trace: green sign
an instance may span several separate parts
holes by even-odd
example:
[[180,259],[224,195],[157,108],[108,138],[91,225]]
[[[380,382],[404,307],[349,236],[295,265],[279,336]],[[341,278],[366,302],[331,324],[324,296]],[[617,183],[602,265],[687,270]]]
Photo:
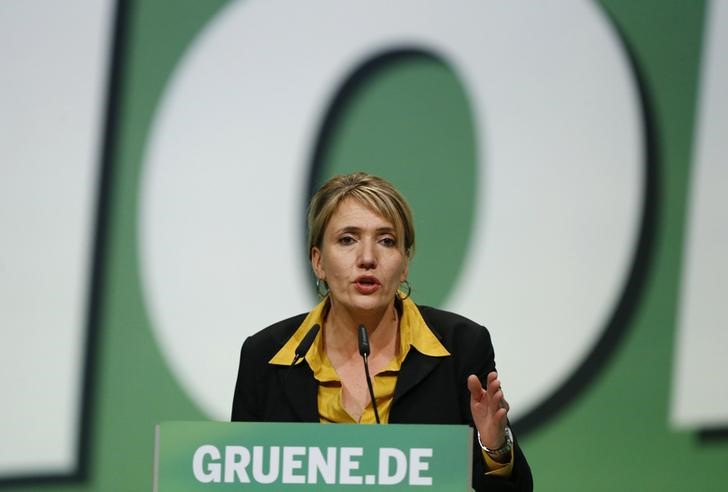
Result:
[[471,490],[471,448],[472,430],[466,426],[403,425],[336,425],[277,423],[170,422],[159,424],[156,429],[154,492],[214,491],[219,490],[286,490],[290,489],[329,490],[368,490],[384,486],[390,491],[409,490],[413,487],[432,490]]

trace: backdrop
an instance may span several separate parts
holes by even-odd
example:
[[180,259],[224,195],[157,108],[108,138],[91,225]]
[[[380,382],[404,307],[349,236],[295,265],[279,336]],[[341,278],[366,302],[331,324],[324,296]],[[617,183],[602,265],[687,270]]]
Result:
[[409,278],[414,300],[465,314],[490,328],[511,415],[540,490],[723,490],[728,476],[728,392],[725,388],[728,310],[724,297],[728,276],[726,211],[728,104],[728,61],[718,47],[728,44],[728,3],[604,0],[600,2],[392,1],[98,1],[52,2],[11,0],[0,3],[0,245],[0,488],[7,490],[139,490],[151,486],[154,424],[166,420],[228,420],[240,346],[247,335],[315,305],[316,297],[305,249],[305,206],[314,190],[331,175],[362,170],[393,180],[413,206],[418,238]]

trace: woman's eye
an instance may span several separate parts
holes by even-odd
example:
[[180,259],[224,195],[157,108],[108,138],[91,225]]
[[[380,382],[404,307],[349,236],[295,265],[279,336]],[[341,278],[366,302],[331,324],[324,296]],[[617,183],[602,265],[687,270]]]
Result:
[[385,237],[380,240],[380,243],[387,247],[392,247],[396,246],[396,240],[393,238],[389,237]]
[[349,236],[341,236],[343,237],[339,238],[339,243],[343,245],[350,245],[354,243],[355,241],[353,237]]

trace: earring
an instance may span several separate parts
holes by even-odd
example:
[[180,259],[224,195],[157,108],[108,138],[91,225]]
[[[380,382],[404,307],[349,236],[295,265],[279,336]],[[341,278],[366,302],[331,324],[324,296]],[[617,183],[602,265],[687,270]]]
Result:
[[[325,280],[317,278],[316,283],[316,289],[317,293],[321,299],[325,298],[329,293],[329,289],[328,285]],[[322,293],[322,285],[325,290]]]
[[[400,288],[399,291],[401,300],[404,300],[410,297],[411,291],[411,286],[407,279],[405,279],[400,285],[401,288],[403,285],[406,289],[406,293]],[[404,293],[404,296],[401,295],[401,293]]]

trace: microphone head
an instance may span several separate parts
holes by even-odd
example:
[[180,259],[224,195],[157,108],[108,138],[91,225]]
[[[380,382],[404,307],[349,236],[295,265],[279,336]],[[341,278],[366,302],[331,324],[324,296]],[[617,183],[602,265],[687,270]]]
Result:
[[296,348],[295,351],[295,356],[298,358],[303,358],[310,348],[314,340],[320,329],[320,325],[315,323],[309,330]]
[[358,328],[359,334],[358,340],[359,346],[359,351],[361,356],[369,356],[370,352],[370,348],[369,346],[368,335],[365,327],[362,323]]

